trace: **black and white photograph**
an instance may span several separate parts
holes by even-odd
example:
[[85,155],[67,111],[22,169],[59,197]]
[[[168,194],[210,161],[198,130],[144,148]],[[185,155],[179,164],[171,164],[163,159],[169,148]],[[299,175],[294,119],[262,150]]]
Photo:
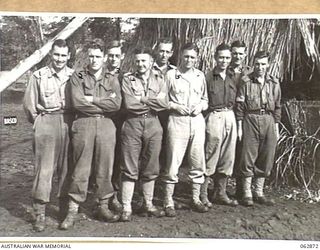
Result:
[[300,241],[295,249],[320,248],[320,147],[320,15],[191,15],[20,13],[2,13],[0,17],[0,237],[44,237],[100,238],[149,240],[153,239],[182,240],[259,240]]

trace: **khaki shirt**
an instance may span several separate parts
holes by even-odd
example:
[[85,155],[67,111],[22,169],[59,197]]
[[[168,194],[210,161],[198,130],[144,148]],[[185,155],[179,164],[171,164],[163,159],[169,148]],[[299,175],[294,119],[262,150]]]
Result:
[[72,74],[73,70],[67,67],[63,69],[58,73],[54,70],[51,64],[34,72],[31,77],[25,92],[24,101],[23,103],[25,112],[26,112],[28,120],[33,123],[33,122],[37,115],[43,112],[50,112],[62,110],[67,110],[71,108],[69,83],[68,81]]
[[[107,116],[111,116],[120,109],[122,100],[120,82],[119,84],[118,74],[113,74],[105,68],[102,70],[101,74],[97,80],[89,71],[86,67],[84,70],[78,71],[73,74],[70,80],[71,86],[71,94],[72,104],[78,114],[80,114],[88,116],[92,116],[96,114],[102,114]],[[93,103],[86,100],[85,96],[93,96]]]
[[[124,106],[127,112],[133,115],[141,115],[147,113],[152,110],[156,112],[162,111],[168,108],[168,98],[167,87],[161,74],[157,72],[152,70],[148,79],[146,83],[137,73],[125,74],[123,78],[122,89],[123,92]],[[143,97],[144,101],[143,103],[138,99]]]
[[280,122],[281,116],[281,91],[279,82],[276,78],[267,74],[265,77],[265,81],[264,86],[256,80],[253,73],[241,78],[240,87],[236,98],[237,104],[237,108],[236,112],[237,120],[242,120],[247,111],[254,111],[258,110],[263,109],[272,113],[275,119],[275,122]]
[[225,80],[223,79],[217,71],[217,68],[214,68],[214,69],[208,72],[206,76],[207,87],[208,91],[209,103],[209,111],[214,111],[215,109],[224,108],[226,107],[231,108],[234,106],[236,97],[236,92],[237,92],[235,80],[233,78],[233,74],[228,71],[226,72],[226,76]]
[[178,68],[174,69],[168,71],[166,75],[166,81],[168,86],[169,96],[169,107],[175,104],[183,105],[187,107],[191,110],[200,103],[205,111],[208,107],[208,101],[207,88],[206,84],[205,75],[200,70],[193,68],[193,75],[188,75],[188,79]]

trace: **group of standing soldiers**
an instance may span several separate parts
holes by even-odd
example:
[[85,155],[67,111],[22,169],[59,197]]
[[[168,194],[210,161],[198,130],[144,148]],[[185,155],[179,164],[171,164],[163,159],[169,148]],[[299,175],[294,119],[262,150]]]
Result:
[[[182,46],[180,53],[180,62],[178,67],[171,65],[169,60],[173,53],[173,42],[168,39],[160,39],[154,51],[147,47],[137,47],[134,51],[134,64],[136,71],[132,73],[123,73],[119,67],[124,56],[120,41],[113,41],[106,47],[101,39],[95,39],[86,45],[88,64],[82,69],[75,71],[67,67],[70,49],[64,40],[55,40],[50,53],[51,63],[33,73],[25,93],[24,106],[29,121],[33,123],[35,162],[36,173],[33,185],[32,194],[35,217],[34,231],[45,230],[45,208],[50,199],[54,170],[58,175],[58,187],[60,228],[66,230],[74,225],[80,204],[86,200],[89,186],[94,189],[96,203],[94,215],[106,222],[132,221],[132,198],[137,180],[141,185],[143,203],[140,212],[148,216],[160,217],[164,216],[175,217],[176,213],[173,196],[180,166],[186,157],[187,175],[192,185],[192,210],[203,213],[212,208],[212,203],[234,206],[238,205],[238,201],[245,206],[252,206],[255,202],[268,205],[274,202],[265,197],[263,191],[265,177],[269,176],[273,163],[278,134],[278,123],[280,119],[280,86],[276,79],[268,74],[269,56],[265,51],[256,52],[252,71],[245,63],[246,45],[238,40],[230,45],[220,44],[213,53],[217,65],[206,74],[195,68],[197,63],[199,50],[196,45],[189,43]],[[156,207],[153,203],[155,181],[159,178],[163,184],[163,208]],[[227,181],[234,171],[236,178],[236,199],[231,199],[226,193]],[[214,188],[212,197],[208,197],[208,185],[213,178]],[[254,185],[251,192],[251,181]]]

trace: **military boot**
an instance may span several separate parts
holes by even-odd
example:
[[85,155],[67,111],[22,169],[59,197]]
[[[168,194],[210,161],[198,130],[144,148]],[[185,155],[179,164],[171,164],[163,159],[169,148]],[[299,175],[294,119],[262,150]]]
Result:
[[118,197],[118,192],[115,192],[113,197],[110,200],[110,209],[118,213],[121,213],[123,209],[122,205],[119,200]]
[[239,200],[242,205],[247,206],[249,207],[254,205],[253,202],[252,193],[251,189],[252,177],[243,177],[242,180],[243,194],[242,199]]
[[153,180],[153,181],[142,182],[142,189],[144,201],[144,204],[142,208],[141,212],[149,217],[161,217],[165,216],[165,212],[163,210],[159,209],[153,205],[153,201],[154,189],[155,181]]
[[209,208],[213,207],[212,206],[212,203],[209,201],[208,196],[208,186],[210,182],[210,178],[211,179],[208,175],[207,177],[206,175],[204,183],[201,185],[200,192],[200,199],[203,204]]
[[203,213],[208,212],[208,207],[205,206],[200,200],[200,192],[201,184],[195,183],[194,183],[192,185],[192,199],[191,208],[195,211],[201,213]]
[[213,200],[214,203],[222,205],[235,206],[239,205],[238,204],[238,202],[229,198],[226,192],[228,178],[226,175],[222,174],[215,174],[215,178],[214,182],[215,184],[215,188]]
[[79,207],[79,203],[70,198],[68,206],[68,212],[66,217],[60,225],[60,229],[63,230],[67,230],[74,226],[76,218],[77,218],[78,211]]
[[35,200],[33,203],[33,207],[35,216],[35,221],[33,225],[33,230],[37,232],[41,232],[45,230],[46,225],[45,220],[45,210],[46,204],[40,201]]
[[253,201],[259,204],[264,205],[271,206],[275,204],[275,200],[266,198],[263,191],[264,187],[265,178],[263,177],[257,177],[253,179],[254,184],[253,182],[254,189],[253,190]]
[[164,205],[165,215],[168,217],[175,217],[176,215],[175,207],[174,205],[173,196],[174,192],[175,184],[171,183],[165,183],[164,186],[164,202],[163,207]]
[[109,208],[109,199],[100,199],[98,205],[97,210],[97,214],[96,214],[99,219],[103,221],[110,222],[110,223],[118,221],[120,217],[119,215],[113,213]]
[[131,204],[134,191],[135,183],[136,182],[131,181],[127,180],[129,181],[122,181],[121,200],[122,200],[123,208],[122,213],[120,217],[120,221],[124,222],[128,222],[131,221],[132,212],[132,208]]

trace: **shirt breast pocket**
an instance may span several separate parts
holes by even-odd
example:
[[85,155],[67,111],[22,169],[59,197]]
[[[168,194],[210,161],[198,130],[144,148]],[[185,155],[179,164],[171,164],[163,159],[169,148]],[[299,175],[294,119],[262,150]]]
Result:
[[136,81],[133,81],[132,84],[132,90],[134,95],[137,96],[144,96],[144,90],[143,86]]
[[100,85],[100,95],[102,96],[109,97],[113,97],[111,96],[115,95],[115,93],[113,87],[109,85]]
[[52,108],[56,108],[60,106],[60,100],[58,90],[52,89],[47,89],[49,90],[45,90],[43,96],[44,104],[45,108],[49,108],[48,109]]
[[148,92],[149,97],[155,97],[153,98],[157,97],[160,91],[160,87],[157,85],[150,85],[149,88],[149,92],[148,90],[149,94]]
[[200,97],[201,97],[202,93],[202,91],[201,86],[196,85],[194,86],[193,87],[193,92],[195,96]]
[[84,83],[83,82],[84,95],[89,96],[93,96],[94,90],[94,89],[90,87]]
[[246,97],[248,108],[248,110],[256,110],[261,108],[261,101],[260,94],[258,90],[254,88],[252,88],[247,90]]

